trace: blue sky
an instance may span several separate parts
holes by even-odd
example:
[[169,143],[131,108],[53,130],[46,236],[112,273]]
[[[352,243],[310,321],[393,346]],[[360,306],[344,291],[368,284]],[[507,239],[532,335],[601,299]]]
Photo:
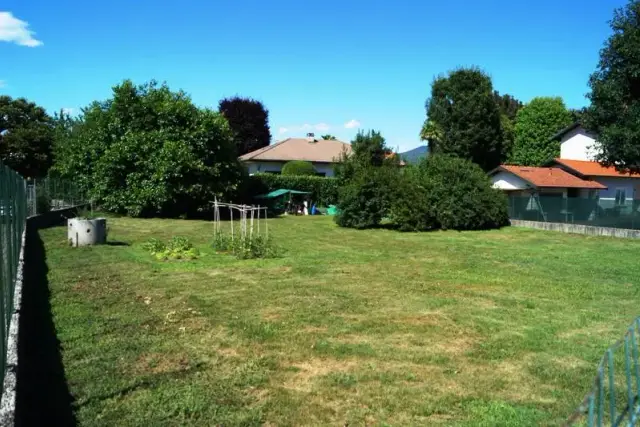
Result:
[[51,112],[65,107],[75,112],[93,100],[109,98],[111,87],[127,77],[139,83],[152,79],[166,82],[174,89],[184,88],[198,105],[216,108],[220,98],[236,94],[258,98],[269,108],[272,134],[276,140],[309,132],[332,134],[349,141],[359,128],[381,130],[389,145],[402,151],[421,145],[418,134],[425,116],[424,104],[434,77],[458,66],[478,65],[492,76],[495,90],[513,95],[525,102],[536,96],[562,96],[570,108],[586,105],[587,80],[597,63],[599,50],[610,31],[608,24],[614,9],[627,3],[623,0],[489,0],[482,1],[328,0],[314,2],[302,0],[198,0],[178,2],[137,0],[111,0],[106,2],[31,0],[3,0],[0,4],[0,93],[32,100]]

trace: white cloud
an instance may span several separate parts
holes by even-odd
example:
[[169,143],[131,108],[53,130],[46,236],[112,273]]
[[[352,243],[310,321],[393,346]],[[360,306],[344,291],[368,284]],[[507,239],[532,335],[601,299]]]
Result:
[[361,124],[358,120],[354,119],[352,119],[344,124],[344,127],[348,129],[351,129],[359,127]]
[[289,126],[285,127],[281,127],[278,129],[278,133],[281,134],[289,132],[290,133],[306,133],[316,131],[321,132],[325,132],[331,130],[331,125],[321,122],[316,124],[312,124],[306,123],[302,125]]
[[319,123],[314,126],[315,130],[322,132],[325,132],[329,130],[330,128],[330,126],[328,124],[324,123]]
[[2,80],[0,80],[0,88],[2,88],[6,86],[6,81]]
[[28,28],[30,24],[13,16],[11,12],[0,12],[0,41],[12,42],[22,46],[35,47],[42,45],[43,42],[34,38],[35,33]]
[[71,107],[63,107],[61,112],[67,115],[73,115],[75,111],[75,109]]

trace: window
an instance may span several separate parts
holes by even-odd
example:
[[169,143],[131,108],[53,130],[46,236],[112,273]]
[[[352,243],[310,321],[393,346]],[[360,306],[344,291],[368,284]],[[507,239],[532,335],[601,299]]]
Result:
[[615,200],[615,205],[624,205],[626,201],[626,189],[624,188],[618,188],[616,189]]

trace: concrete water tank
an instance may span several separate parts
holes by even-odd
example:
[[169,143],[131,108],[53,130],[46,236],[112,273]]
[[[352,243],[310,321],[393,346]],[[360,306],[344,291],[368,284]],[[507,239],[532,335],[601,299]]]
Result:
[[106,218],[87,219],[77,218],[68,219],[68,238],[70,245],[75,247],[82,246],[102,244],[106,243],[107,234],[106,229]]

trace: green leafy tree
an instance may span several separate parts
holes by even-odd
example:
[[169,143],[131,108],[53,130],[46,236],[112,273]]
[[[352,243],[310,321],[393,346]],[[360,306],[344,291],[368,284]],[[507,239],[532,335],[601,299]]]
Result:
[[222,113],[227,120],[234,134],[234,138],[237,154],[239,156],[270,145],[271,137],[270,128],[268,122],[268,111],[261,102],[250,98],[236,97],[226,98],[219,102],[219,112]]
[[613,33],[605,43],[600,53],[600,58],[596,71],[590,76],[589,85],[591,90],[588,95],[591,104],[584,114],[584,126],[597,134],[600,147],[598,160],[605,165],[609,166],[613,165],[619,169],[640,173],[640,54],[640,0],[632,0],[625,6],[616,10],[610,23]]
[[572,116],[566,107],[562,99],[558,97],[537,97],[532,100],[518,112],[515,128],[515,136],[513,149],[510,161],[517,164],[533,166],[539,166],[560,155],[560,146],[558,141],[551,139],[554,134],[572,123]]
[[230,197],[238,187],[242,175],[233,144],[233,135],[224,117],[217,112],[197,108],[183,91],[173,92],[165,85],[159,85],[154,81],[137,87],[128,80],[113,88],[113,98],[103,102],[95,102],[84,109],[81,117],[56,145],[56,170],[91,192],[92,196],[108,210],[135,215],[170,215],[193,214],[208,208],[208,203],[216,197],[222,199]]
[[54,138],[54,130],[53,121],[43,108],[23,98],[13,99],[8,96],[0,96],[0,157],[4,163],[25,177],[40,177],[46,175],[52,163],[52,149]]
[[433,151],[434,148],[442,138],[443,133],[441,128],[432,120],[426,119],[423,124],[420,134],[421,140],[426,141],[430,151]]
[[515,141],[515,125],[513,121],[505,114],[501,114],[501,127],[503,142],[503,158],[509,160],[512,156],[513,148]]
[[487,75],[477,68],[462,68],[435,79],[432,85],[431,97],[427,100],[426,105],[428,118],[439,126],[442,131],[442,137],[430,147],[433,153],[447,154],[470,160],[478,164],[485,170],[489,170],[497,166],[504,157],[503,148],[503,135],[501,125],[500,112],[494,98],[491,80]]
[[517,113],[523,106],[523,103],[514,97],[508,94],[500,95],[498,91],[494,91],[494,98],[499,110],[501,114],[507,116],[507,118],[513,122],[515,121]]
[[340,185],[338,196],[338,207],[340,212],[336,217],[336,223],[341,226],[355,228],[368,228],[377,226],[380,222],[389,208],[394,190],[395,178],[399,174],[398,159],[386,145],[385,140],[381,133],[372,130],[368,132],[358,132],[351,144],[353,152],[349,155],[345,154],[336,168],[336,176]]
[[293,160],[288,162],[283,165],[281,173],[286,176],[296,175],[305,176],[312,176],[316,174],[316,170],[311,162],[305,161]]
[[322,135],[321,138],[323,140],[335,140],[337,139],[334,135],[328,134],[324,134],[326,135]]

